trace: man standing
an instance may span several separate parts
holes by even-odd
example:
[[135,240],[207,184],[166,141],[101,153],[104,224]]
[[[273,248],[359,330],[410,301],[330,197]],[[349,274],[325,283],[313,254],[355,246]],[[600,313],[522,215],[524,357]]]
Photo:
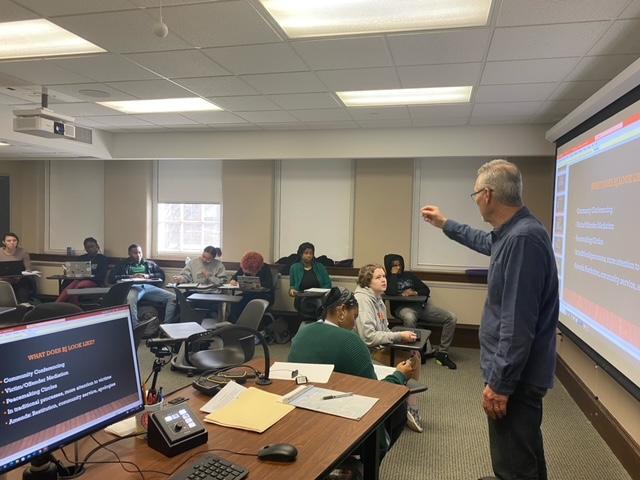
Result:
[[470,248],[491,257],[488,275],[488,293],[483,312],[479,335],[481,367],[486,385],[483,392],[482,406],[488,417],[491,458],[495,475],[502,480],[547,480],[541,428],[542,416],[542,400],[547,390],[552,387],[555,367],[555,339],[559,305],[557,269],[549,237],[543,226],[522,203],[522,180],[518,167],[504,160],[493,160],[483,165],[478,172],[472,196],[484,220],[494,227],[489,233],[447,219],[437,206],[427,205],[420,210],[426,221],[442,230],[450,238]]

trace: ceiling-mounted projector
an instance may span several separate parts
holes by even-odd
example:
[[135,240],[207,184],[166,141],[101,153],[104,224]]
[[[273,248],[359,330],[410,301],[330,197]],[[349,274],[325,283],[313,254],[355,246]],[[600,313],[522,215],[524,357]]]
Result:
[[36,109],[24,110],[14,110],[13,128],[15,132],[33,135],[48,138],[65,138],[87,143],[92,143],[92,130],[74,125],[74,117],[59,114],[47,108],[41,107]]

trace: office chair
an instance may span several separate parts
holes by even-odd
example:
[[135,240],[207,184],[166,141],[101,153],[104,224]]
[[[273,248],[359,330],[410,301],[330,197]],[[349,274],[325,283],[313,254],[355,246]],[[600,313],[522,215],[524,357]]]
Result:
[[82,309],[77,305],[69,303],[53,303],[45,303],[37,305],[36,307],[26,313],[23,318],[23,322],[27,323],[39,320],[45,320],[51,318],[61,317],[82,312]]
[[[239,365],[243,364],[253,358],[255,351],[255,337],[244,332],[225,329],[222,333],[217,333],[219,328],[204,333],[192,335],[184,343],[184,364],[189,367],[189,371],[199,371],[212,370]],[[235,325],[257,330],[268,305],[268,301],[263,299],[253,299],[245,307]],[[213,345],[213,350],[208,347],[217,339],[222,340],[222,346]],[[172,367],[179,369],[181,368],[172,363]]]
[[18,303],[12,285],[9,283],[4,281],[0,281],[0,306],[7,307],[17,307]]
[[113,284],[106,295],[102,298],[101,305],[104,307],[109,307],[127,304],[127,297],[132,284],[127,282]]
[[157,317],[152,317],[140,322],[134,326],[133,330],[134,340],[134,346],[136,351],[142,339],[151,336],[146,332],[146,328],[153,323],[157,322]]
[[204,328],[208,329],[213,328],[217,320],[213,318],[207,318],[207,312],[205,311],[194,309],[187,299],[183,292],[178,287],[171,287],[176,296],[180,314],[179,321],[181,322],[195,322],[202,325]]

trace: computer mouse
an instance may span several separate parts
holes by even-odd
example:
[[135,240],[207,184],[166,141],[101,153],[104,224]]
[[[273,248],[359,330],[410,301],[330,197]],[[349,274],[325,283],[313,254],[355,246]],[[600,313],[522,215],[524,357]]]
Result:
[[296,459],[298,452],[295,446],[288,444],[281,443],[277,444],[267,445],[258,451],[257,455],[259,459],[264,461],[285,462],[292,462]]

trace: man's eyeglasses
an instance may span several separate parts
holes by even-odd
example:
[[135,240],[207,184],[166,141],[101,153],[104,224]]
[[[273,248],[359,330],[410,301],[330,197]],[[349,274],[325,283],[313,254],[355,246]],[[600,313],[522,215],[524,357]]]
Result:
[[477,195],[481,193],[486,190],[491,191],[493,190],[487,187],[484,187],[470,194],[470,196],[472,199]]

